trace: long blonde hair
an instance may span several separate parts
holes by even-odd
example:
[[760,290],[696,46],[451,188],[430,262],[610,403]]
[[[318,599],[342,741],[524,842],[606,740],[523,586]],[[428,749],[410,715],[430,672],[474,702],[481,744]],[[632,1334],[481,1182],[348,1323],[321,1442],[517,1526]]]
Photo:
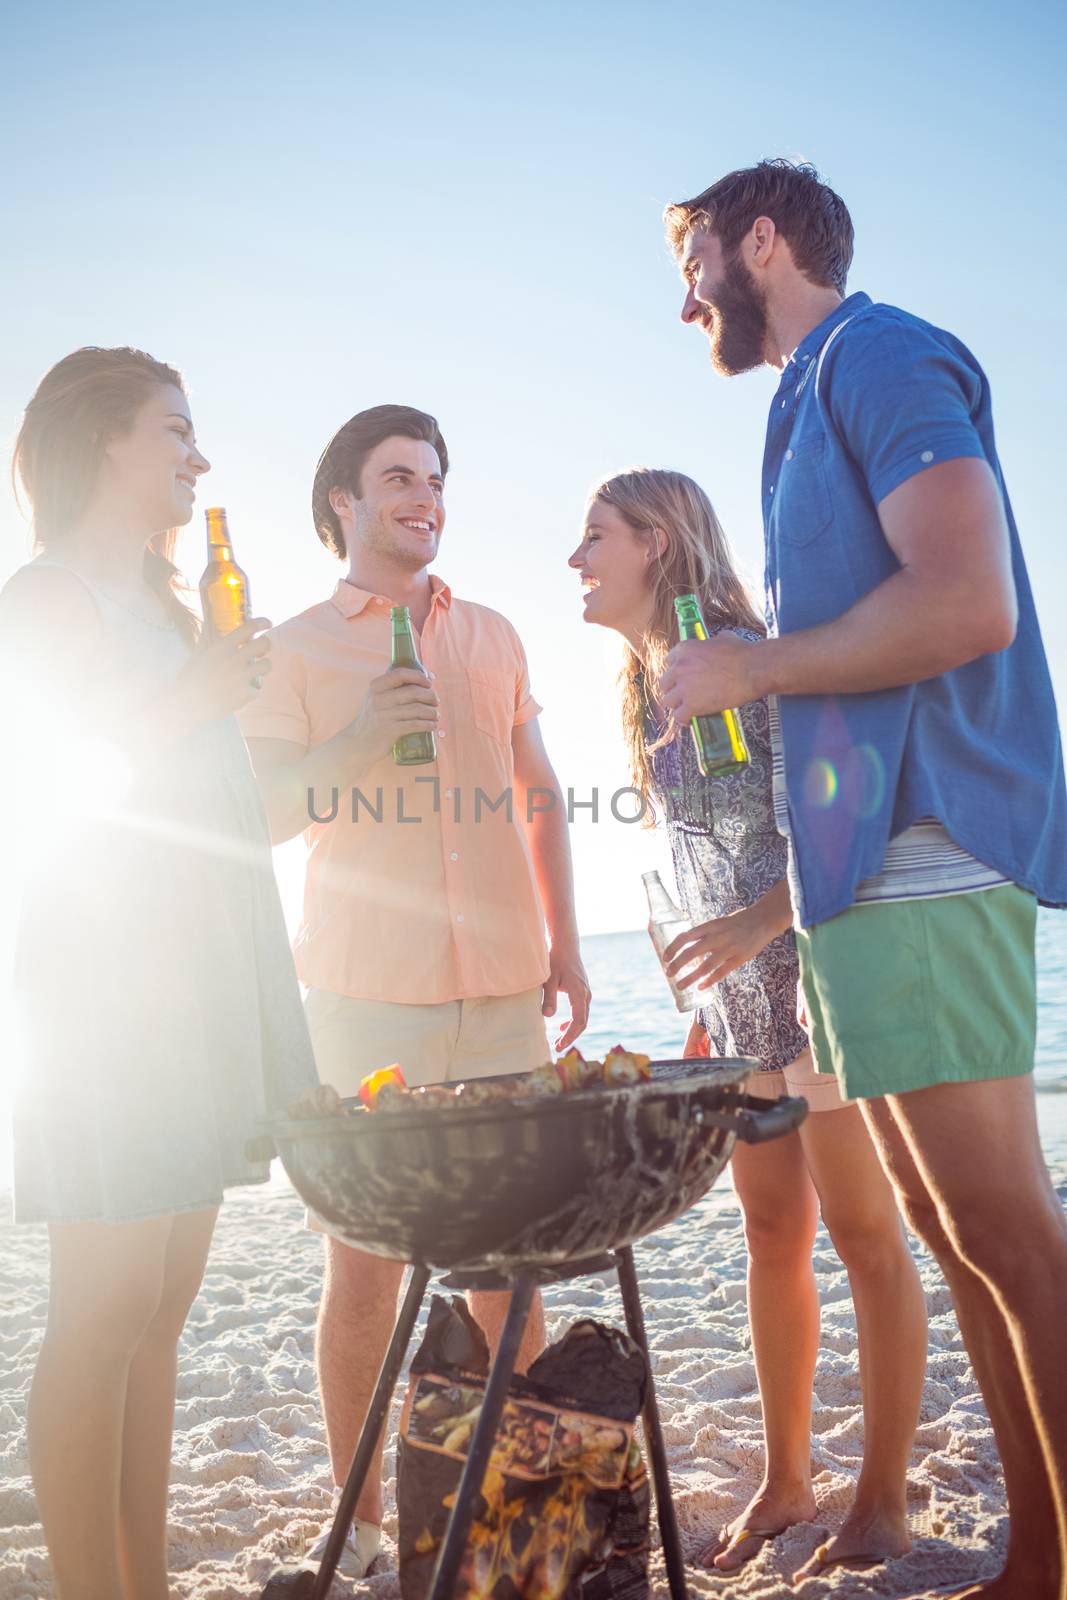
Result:
[[707,495],[695,481],[681,473],[665,469],[635,468],[604,480],[591,491],[589,505],[598,502],[613,508],[634,531],[651,541],[655,529],[662,530],[667,540],[664,550],[655,554],[648,570],[653,599],[652,618],[644,639],[644,659],[627,642],[620,679],[623,730],[628,749],[633,783],[649,801],[646,820],[653,823],[651,754],[676,735],[673,716],[659,738],[649,742],[647,724],[668,651],[678,639],[674,598],[689,593],[697,594],[706,626],[744,627],[763,636],[765,628],[738,574],[726,536]]

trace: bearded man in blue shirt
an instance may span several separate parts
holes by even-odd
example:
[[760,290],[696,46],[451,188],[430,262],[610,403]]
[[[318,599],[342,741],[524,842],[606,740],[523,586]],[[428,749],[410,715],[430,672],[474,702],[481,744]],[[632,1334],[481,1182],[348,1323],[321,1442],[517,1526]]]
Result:
[[[940,1260],[993,1424],[1004,1468],[1011,1527],[1006,1567],[996,1579],[960,1592],[990,1600],[1063,1600],[1067,1592],[1067,1396],[1061,1344],[1067,1319],[1067,1222],[1049,1180],[1038,1137],[1032,1076],[1036,1020],[1034,938],[1037,903],[1067,905],[1067,807],[1058,719],[1023,556],[994,443],[988,381],[974,357],[956,338],[905,312],[844,291],[854,234],[846,206],[811,167],[770,160],[725,177],[698,196],[668,208],[664,221],[686,285],[682,318],[708,333],[714,369],[729,376],[767,364],[783,373],[770,409],[763,476],[768,640],[750,644],[730,634],[672,650],[660,697],[680,720],[770,696],[777,720],[776,814],[790,842],[790,879],[805,1004],[818,1070],[836,1073],[845,1097],[859,1101],[907,1219]],[[863,1561],[862,1528],[846,1523],[822,1561]]]

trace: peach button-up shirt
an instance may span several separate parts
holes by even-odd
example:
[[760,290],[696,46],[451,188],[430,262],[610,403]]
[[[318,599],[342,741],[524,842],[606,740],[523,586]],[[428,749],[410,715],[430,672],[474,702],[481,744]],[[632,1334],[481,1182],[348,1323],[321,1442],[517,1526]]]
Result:
[[[356,786],[314,793],[314,813],[304,834],[308,849],[303,918],[293,946],[299,977],[308,986],[352,997],[416,1004],[513,994],[538,986],[549,973],[544,921],[519,796],[509,805],[514,776],[511,729],[535,717],[541,708],[531,695],[525,654],[517,634],[503,616],[483,606],[457,599],[440,579],[432,578],[433,604],[416,646],[440,700],[436,763],[402,768],[388,755],[366,771]],[[282,624],[272,634],[272,667],[256,699],[239,714],[244,736],[289,740],[307,751],[331,739],[355,718],[371,680],[389,668],[391,650],[390,601],[340,580],[332,597]]]

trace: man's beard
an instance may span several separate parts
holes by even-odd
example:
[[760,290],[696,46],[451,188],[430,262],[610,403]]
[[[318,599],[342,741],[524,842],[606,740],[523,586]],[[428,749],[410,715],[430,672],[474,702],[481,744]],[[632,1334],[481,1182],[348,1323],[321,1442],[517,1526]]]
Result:
[[716,288],[714,300],[709,302],[713,316],[710,329],[711,361],[716,371],[725,376],[739,375],[764,364],[767,329],[766,300],[757,285],[741,264],[739,250],[725,263],[722,279]]

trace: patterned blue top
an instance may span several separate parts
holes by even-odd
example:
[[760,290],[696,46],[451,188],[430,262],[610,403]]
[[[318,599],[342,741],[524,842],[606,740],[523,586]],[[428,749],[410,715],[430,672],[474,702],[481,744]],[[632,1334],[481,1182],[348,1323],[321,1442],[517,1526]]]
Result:
[[[679,897],[686,914],[700,923],[750,906],[786,875],[788,845],[775,824],[772,794],[772,757],[768,707],[762,699],[742,707],[741,718],[751,760],[741,772],[710,779],[701,775],[688,726],[670,743],[652,754],[655,799],[664,816],[670,842]],[[796,1019],[798,968],[794,934],[790,929],[775,939],[746,964],[714,985],[700,1014],[714,1055],[756,1057],[766,1070],[779,1070],[802,1053],[808,1042]],[[758,636],[744,629],[732,630],[740,637],[754,641]]]

